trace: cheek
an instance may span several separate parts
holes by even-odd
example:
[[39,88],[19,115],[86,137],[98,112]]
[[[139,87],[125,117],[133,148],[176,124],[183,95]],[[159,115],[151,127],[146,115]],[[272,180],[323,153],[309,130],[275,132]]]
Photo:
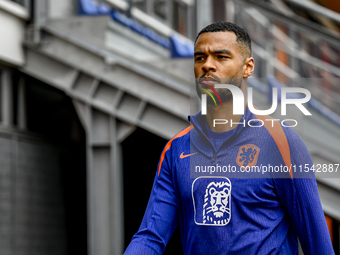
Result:
[[235,65],[228,65],[224,66],[223,71],[223,73],[227,75],[226,78],[231,77],[242,77],[243,71],[243,66],[237,65],[233,64]]
[[221,64],[217,65],[217,68],[218,72],[225,73],[230,73],[230,74],[235,72],[236,68],[236,66],[230,62],[228,62]]
[[197,64],[195,64],[194,67],[195,78],[196,76],[197,78],[202,71],[201,66]]

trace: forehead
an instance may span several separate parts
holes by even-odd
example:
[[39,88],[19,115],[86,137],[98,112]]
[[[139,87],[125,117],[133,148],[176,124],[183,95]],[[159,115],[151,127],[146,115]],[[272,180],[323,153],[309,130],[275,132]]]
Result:
[[235,50],[240,51],[239,46],[237,42],[237,38],[234,32],[228,32],[230,31],[221,32],[223,31],[219,32],[210,32],[201,34],[198,38],[195,44],[195,51],[200,51],[222,49]]

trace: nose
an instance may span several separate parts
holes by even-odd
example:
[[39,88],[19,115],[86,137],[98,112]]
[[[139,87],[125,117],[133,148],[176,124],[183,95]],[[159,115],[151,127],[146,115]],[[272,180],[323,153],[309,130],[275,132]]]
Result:
[[218,195],[216,198],[216,206],[221,206],[222,205],[221,200],[221,195]]
[[212,58],[213,57],[208,56],[206,60],[202,66],[202,70],[205,72],[213,71],[214,73],[216,70],[216,66]]

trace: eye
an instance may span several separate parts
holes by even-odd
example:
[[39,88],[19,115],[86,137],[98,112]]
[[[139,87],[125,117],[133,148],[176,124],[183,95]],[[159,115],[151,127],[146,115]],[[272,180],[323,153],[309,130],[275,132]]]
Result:
[[204,60],[204,57],[203,56],[199,56],[195,58],[195,61],[199,61]]
[[218,58],[223,59],[229,59],[229,57],[228,56],[220,55],[219,54]]

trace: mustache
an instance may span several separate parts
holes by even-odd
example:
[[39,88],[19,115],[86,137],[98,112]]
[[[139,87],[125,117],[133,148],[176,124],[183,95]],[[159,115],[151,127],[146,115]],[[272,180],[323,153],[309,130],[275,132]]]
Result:
[[204,74],[199,78],[198,83],[202,83],[202,80],[206,78],[206,76],[211,77],[219,83],[221,83],[221,82],[220,78],[215,75],[212,73],[206,73]]

